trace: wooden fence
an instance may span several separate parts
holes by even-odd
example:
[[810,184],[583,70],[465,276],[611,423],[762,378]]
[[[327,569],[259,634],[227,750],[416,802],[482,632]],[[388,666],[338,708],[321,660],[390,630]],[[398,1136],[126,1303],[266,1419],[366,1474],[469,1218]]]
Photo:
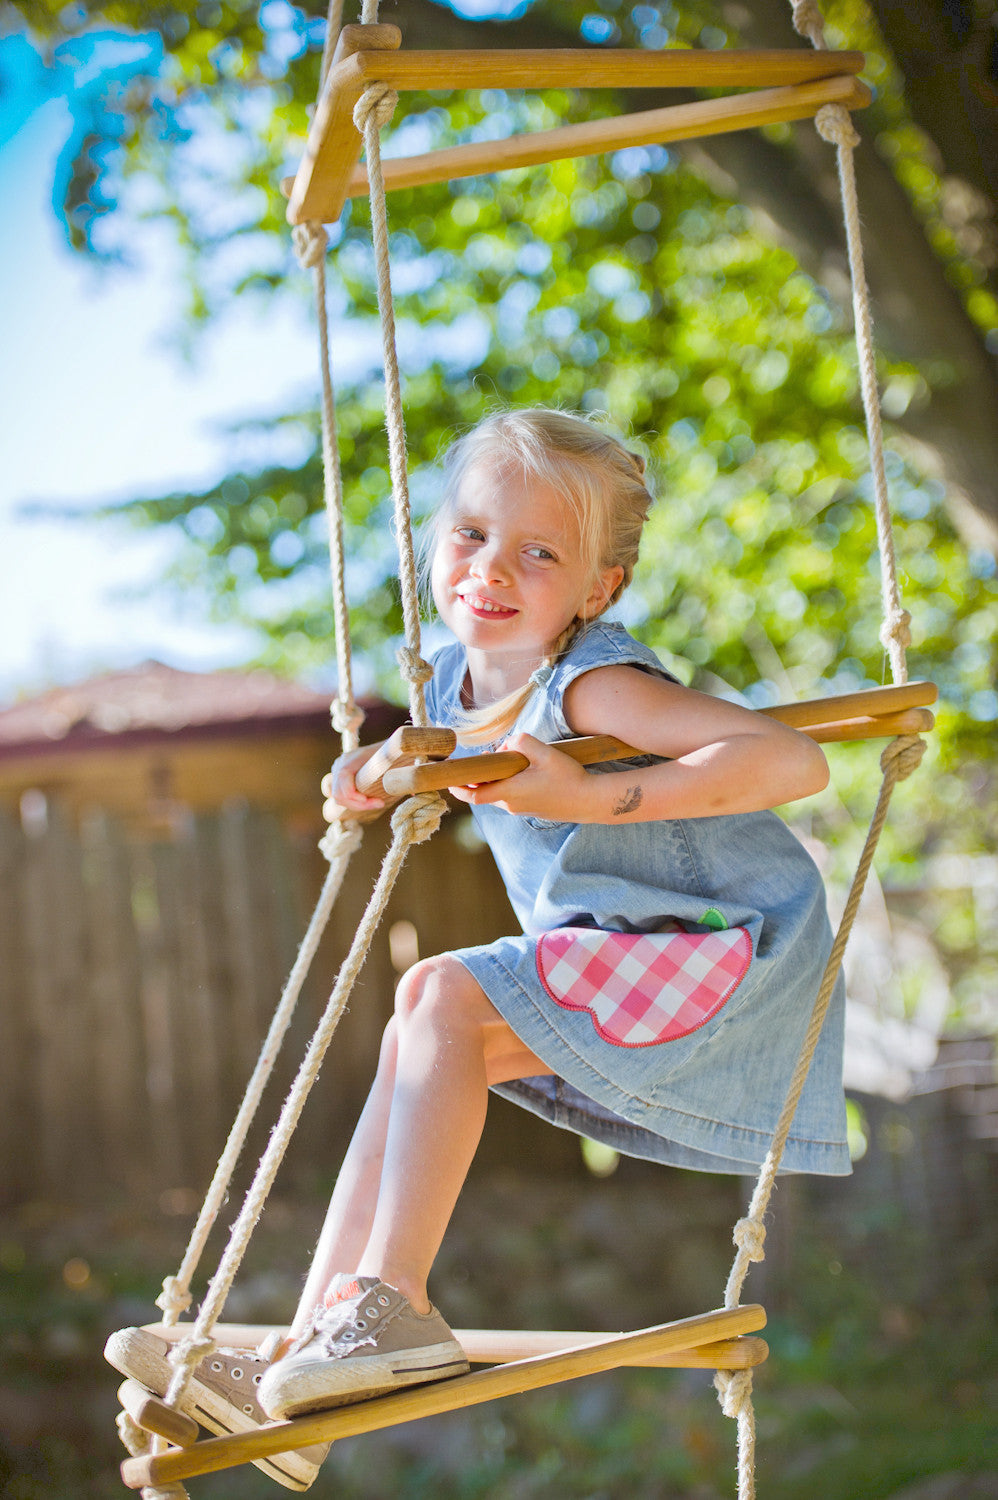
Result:
[[[211,817],[188,819],[167,838],[150,842],[99,816],[76,828],[51,808],[40,826],[0,816],[0,1201],[8,1203],[194,1187],[200,1195],[220,1152],[324,876],[314,834],[298,836],[266,816],[240,804]],[[367,1090],[398,971],[420,954],[489,939],[512,927],[506,898],[488,855],[470,846],[456,817],[428,844],[412,852],[357,990],[303,1117],[291,1154],[296,1164],[330,1172]],[[378,825],[355,856],[249,1143],[249,1160],[261,1151],[371,890],[385,845],[386,828]]]

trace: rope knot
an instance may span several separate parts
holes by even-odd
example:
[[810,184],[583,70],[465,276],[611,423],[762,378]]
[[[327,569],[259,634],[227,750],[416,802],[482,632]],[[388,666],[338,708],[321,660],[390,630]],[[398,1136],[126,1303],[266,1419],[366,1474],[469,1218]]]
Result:
[[330,824],[317,846],[327,861],[332,865],[342,858],[348,858],[359,848],[363,838],[362,824],[355,820],[338,819]]
[[433,678],[433,668],[418,652],[408,645],[400,648],[395,655],[402,675],[407,682],[425,684]]
[[809,39],[816,48],[823,49],[825,46],[823,30],[823,17],[820,7],[815,0],[792,0],[792,19],[795,30],[801,35]]
[[881,769],[886,774],[892,767],[895,781],[906,780],[920,765],[927,747],[925,741],[916,735],[897,736],[886,746],[881,757]]
[[751,1368],[737,1371],[715,1371],[714,1381],[722,1411],[725,1416],[735,1419],[751,1411],[753,1381]]
[[437,792],[425,792],[410,797],[397,808],[391,819],[392,833],[406,845],[426,842],[437,830],[447,807],[444,800]]
[[820,136],[826,141],[839,147],[854,149],[860,144],[861,138],[855,128],[848,110],[843,105],[825,104],[817,111],[814,118],[816,128]]
[[149,1445],[149,1434],[137,1424],[127,1411],[121,1410],[116,1417],[116,1426],[121,1442],[131,1456],[138,1457],[146,1453]]
[[379,130],[390,122],[398,103],[398,93],[384,82],[376,82],[367,88],[355,105],[353,116],[354,124],[360,133],[364,134],[366,126],[371,119]]
[[765,1250],[766,1228],[760,1221],[747,1217],[737,1221],[733,1233],[733,1243],[754,1262],[762,1262],[765,1258]]
[[880,639],[886,650],[890,651],[891,645],[896,644],[905,652],[911,644],[910,614],[906,609],[895,606],[888,610],[881,628]]
[[193,1371],[198,1363],[213,1352],[217,1346],[214,1339],[209,1336],[190,1336],[172,1345],[167,1357],[169,1362],[175,1370]]
[[294,226],[292,232],[292,242],[297,260],[302,269],[313,269],[323,263],[328,243],[328,238],[324,225],[315,221],[308,221]]
[[169,1322],[176,1322],[179,1315],[189,1308],[193,1300],[191,1292],[177,1277],[170,1275],[164,1279],[162,1291],[154,1304],[166,1313]]
[[330,714],[332,726],[342,738],[348,735],[355,735],[363,725],[366,715],[353,699],[347,700],[338,698],[330,705]]

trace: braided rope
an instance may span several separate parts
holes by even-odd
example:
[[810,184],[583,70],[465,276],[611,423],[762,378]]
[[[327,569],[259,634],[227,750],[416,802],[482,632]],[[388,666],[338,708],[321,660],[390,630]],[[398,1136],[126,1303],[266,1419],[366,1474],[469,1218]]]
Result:
[[[825,105],[816,114],[815,125],[822,138],[835,145],[848,252],[861,392],[867,431],[881,569],[883,618],[880,639],[887,650],[895,683],[907,682],[906,650],[910,642],[910,617],[901,604],[883,448],[883,439],[869,294],[864,263],[853,153],[860,140],[848,111],[841,105]],[[765,1216],[794,1117],[820,1035],[896,783],[910,775],[922,760],[926,744],[917,736],[902,736],[889,743],[881,758],[883,777],[877,804],[817,994],[808,1027],[767,1156],[762,1165],[747,1213],[734,1227],[735,1256],[725,1289],[725,1307],[737,1307],[750,1263],[764,1260]],[[755,1500],[755,1424],[752,1400],[752,1371],[715,1372],[714,1382],[724,1413],[738,1422],[738,1500]],[[816,0],[791,0],[794,26],[818,50],[826,49],[822,15]]]
[[[165,1398],[173,1406],[181,1404],[198,1362],[215,1347],[212,1334],[327,1051],[386,908],[410,846],[427,840],[437,829],[447,805],[437,793],[426,793],[406,800],[392,816],[392,841],[370,900],[248,1192],[190,1335],[172,1348],[169,1357],[174,1370]],[[409,681],[413,722],[426,724],[424,685],[432,671],[420,656],[420,628],[415,560],[408,496],[406,450],[389,267],[387,223],[377,130],[392,116],[396,100],[375,85],[358,104],[358,124],[377,163],[372,186],[372,219],[376,224],[379,295],[385,353],[386,413],[407,640],[398,657]],[[306,225],[295,239],[300,261],[315,270],[323,361],[323,448],[327,479],[334,595],[337,602],[337,636],[348,635],[343,577],[342,504],[325,312],[324,259],[326,240],[322,226]],[[341,690],[333,720],[356,745],[358,711],[351,694],[349,648],[341,657]],[[355,845],[357,830],[341,826],[329,832],[323,846],[341,881],[346,859]],[[172,1314],[191,1299],[182,1275],[165,1283],[163,1298]],[[365,20],[377,18],[367,14],[373,0],[365,0]],[[165,1490],[147,1500],[169,1500]],[[322,932],[318,913],[312,924]]]
[[323,1013],[261,1160],[216,1272],[210,1284],[190,1337],[172,1349],[169,1357],[175,1371],[164,1399],[173,1406],[182,1400],[195,1367],[212,1343],[210,1334],[221,1313],[303,1109],[379,925],[410,846],[428,839],[436,830],[447,805],[437,793],[424,793],[405,801],[392,816],[393,838],[371,897]]
[[370,192],[371,216],[383,344],[386,422],[396,533],[399,550],[399,567],[406,645],[398,654],[400,670],[409,684],[410,717],[415,726],[427,725],[424,685],[433,671],[420,655],[421,635],[417,569],[413,542],[407,471],[406,437],[397,356],[386,203],[380,148],[380,127],[391,119],[399,98],[387,85],[374,83],[363,93],[354,110],[354,122],[364,137]]

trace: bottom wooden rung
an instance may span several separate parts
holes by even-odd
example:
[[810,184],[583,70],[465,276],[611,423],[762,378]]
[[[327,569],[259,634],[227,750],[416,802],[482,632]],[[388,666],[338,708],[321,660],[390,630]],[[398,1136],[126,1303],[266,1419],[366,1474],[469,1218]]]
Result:
[[[631,1333],[599,1337],[597,1342],[517,1360],[457,1378],[424,1385],[322,1413],[266,1424],[251,1433],[206,1439],[190,1447],[125,1460],[120,1470],[126,1486],[135,1489],[164,1484],[250,1462],[258,1458],[364,1433],[627,1365],[647,1363],[652,1356],[707,1353],[704,1346],[725,1343],[765,1327],[766,1315],[762,1306],[749,1305],[709,1313]],[[745,1340],[758,1347],[755,1359],[738,1363],[759,1363],[766,1353],[762,1340]]]

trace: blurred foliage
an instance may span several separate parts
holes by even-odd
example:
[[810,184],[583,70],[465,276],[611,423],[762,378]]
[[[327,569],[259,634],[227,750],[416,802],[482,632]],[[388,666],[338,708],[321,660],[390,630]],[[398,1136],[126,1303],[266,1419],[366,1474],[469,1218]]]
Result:
[[[835,303],[739,205],[709,187],[680,153],[655,146],[391,195],[392,252],[416,513],[433,505],[436,465],[451,438],[495,405],[541,403],[602,414],[646,451],[659,501],[647,531],[641,568],[622,609],[626,623],[698,685],[742,689],[756,705],[883,682],[878,566],[854,350]],[[147,42],[146,59],[129,52],[100,94],[104,146],[65,200],[74,239],[106,255],[126,254],[126,232],[142,219],[165,221],[188,259],[189,321],[205,323],[237,296],[308,295],[308,277],[293,273],[278,181],[299,156],[318,76],[324,16],[277,0],[201,4],[14,5],[54,57],[84,59],[98,23]],[[983,850],[989,835],[980,805],[992,799],[998,592],[994,557],[957,536],[942,484],[922,471],[905,440],[890,436],[887,463],[896,512],[902,590],[913,617],[910,674],[935,678],[943,698],[934,750],[915,796],[902,790],[890,848],[899,863],[936,849]],[[125,521],[173,528],[185,541],[170,587],[213,617],[258,625],[265,664],[301,675],[329,670],[331,621],[316,414],[308,409],[275,417],[274,430],[299,434],[306,457],[299,466],[246,467],[205,492],[141,499],[113,510]],[[401,696],[392,648],[399,628],[368,209],[356,200],[332,232],[329,305],[336,336],[340,446],[346,481],[348,578],[358,653],[382,691]],[[551,125],[617,107],[610,95],[482,93],[405,97],[387,151],[398,153]],[[829,9],[831,41],[868,46],[894,162],[971,296],[973,246],[945,240],[940,178],[904,112],[901,85],[862,0],[835,0]],[[732,39],[707,0],[677,6],[574,3],[529,8],[597,44],[724,46]],[[877,749],[870,747],[835,753],[837,791],[815,805],[815,830],[841,837],[868,810]],[[880,372],[888,418],[927,396],[926,371],[884,360]]]

